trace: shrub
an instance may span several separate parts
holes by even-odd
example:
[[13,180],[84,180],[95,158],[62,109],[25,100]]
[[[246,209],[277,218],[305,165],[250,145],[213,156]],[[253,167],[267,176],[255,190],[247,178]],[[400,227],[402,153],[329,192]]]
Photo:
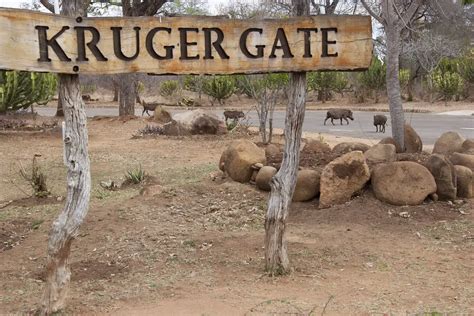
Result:
[[15,111],[21,109],[25,109],[36,103],[39,104],[44,104],[48,103],[56,92],[57,86],[57,78],[55,74],[29,72],[9,71],[0,71],[0,113],[3,113],[7,111]]
[[179,88],[179,84],[177,81],[173,80],[166,80],[168,81],[163,81],[160,85],[159,92],[161,96],[165,97],[169,97],[173,95],[178,92]]
[[31,174],[30,175],[20,163],[20,175],[29,183],[33,190],[34,196],[39,198],[46,197],[50,194],[47,188],[46,181],[46,175],[42,171],[39,166],[36,159],[40,155],[34,155],[32,162]]
[[126,180],[134,184],[139,184],[143,182],[146,176],[145,171],[143,170],[141,165],[140,164],[137,168],[128,170],[125,176]]
[[92,84],[88,85],[81,85],[81,93],[84,94],[92,94],[97,90],[96,85]]
[[230,76],[225,75],[223,76],[214,76],[210,79],[205,81],[203,88],[205,93],[210,96],[213,100],[217,100],[220,104],[224,104],[225,100],[232,96],[236,90],[236,87],[234,78]]
[[453,96],[456,96],[462,93],[464,86],[464,81],[460,74],[455,72],[443,72],[438,69],[431,74],[431,78],[434,84],[435,89],[443,96],[446,104],[448,100],[452,99]]
[[346,76],[344,73],[330,72],[313,72],[308,75],[307,83],[308,81],[308,87],[310,90],[318,92],[318,97],[323,103],[329,99],[333,91],[337,92],[342,93],[343,89],[347,86],[348,81]]
[[368,70],[359,74],[358,79],[364,91],[369,93],[373,92],[376,104],[378,102],[378,98],[379,92],[385,88],[386,84],[386,65],[382,63],[382,61],[375,57],[372,61],[370,66]]

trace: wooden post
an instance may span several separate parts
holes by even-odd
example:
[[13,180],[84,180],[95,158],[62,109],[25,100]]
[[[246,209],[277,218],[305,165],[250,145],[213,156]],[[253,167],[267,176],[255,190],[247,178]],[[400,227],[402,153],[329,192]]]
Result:
[[[289,273],[289,261],[287,253],[286,230],[286,224],[290,206],[296,183],[297,174],[299,163],[299,155],[303,123],[305,111],[306,93],[306,72],[297,72],[290,75],[290,94],[289,103],[287,107],[285,125],[285,150],[281,168],[271,181],[271,190],[265,222],[265,228],[266,232],[265,241],[265,253],[266,271],[272,275],[277,275]],[[299,16],[304,15],[309,15],[309,4],[308,0],[292,0],[295,15]]]
[[[60,74],[59,95],[64,113],[63,135],[64,149],[64,162],[67,168],[67,196],[64,209],[53,223],[49,238],[46,271],[46,284],[42,299],[40,313],[42,315],[49,315],[64,308],[70,280],[70,271],[68,260],[72,243],[88,211],[91,185],[90,170],[90,164],[88,154],[88,144],[87,119],[82,99],[79,79],[78,75],[72,75]],[[61,14],[71,16],[79,15],[84,12],[80,1],[70,0],[63,0]]]

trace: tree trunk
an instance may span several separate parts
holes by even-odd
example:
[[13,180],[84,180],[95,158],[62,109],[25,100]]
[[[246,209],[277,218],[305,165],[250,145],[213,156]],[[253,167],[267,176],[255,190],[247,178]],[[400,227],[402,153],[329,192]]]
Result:
[[[290,79],[290,98],[286,113],[285,128],[285,148],[283,161],[279,171],[271,180],[271,190],[265,222],[265,268],[268,273],[272,275],[277,275],[289,273],[289,261],[287,252],[286,231],[286,223],[288,216],[290,206],[295,187],[299,162],[299,156],[303,122],[304,121],[306,94],[306,72],[292,73]],[[292,0],[294,11],[296,16],[309,15],[309,2],[306,0]]]
[[[55,116],[58,117],[64,117],[63,104],[62,100],[63,98],[61,94],[62,93],[60,88],[59,86],[58,99],[57,108]],[[82,99],[82,96],[81,97]]]
[[400,91],[399,72],[400,39],[400,31],[397,26],[391,25],[390,24],[385,28],[387,43],[387,51],[386,55],[387,69],[386,75],[387,93],[390,111],[392,130],[392,136],[397,144],[403,149],[405,148],[404,143],[404,115]]
[[87,119],[81,95],[78,75],[60,75],[60,93],[64,107],[65,120],[63,134],[65,153],[64,161],[68,169],[67,176],[67,196],[65,206],[62,212],[53,224],[48,243],[48,255],[46,269],[46,286],[43,296],[41,314],[48,315],[64,308],[70,279],[70,273],[68,262],[71,244],[77,233],[87,213],[90,195],[91,184],[88,151]]
[[113,83],[113,87],[114,93],[113,102],[118,102],[119,100],[119,90],[120,92],[119,86],[117,82],[115,82]]
[[[53,223],[49,237],[46,270],[46,283],[41,303],[40,315],[49,315],[58,311],[65,307],[70,278],[70,272],[68,261],[72,242],[75,237],[88,211],[91,185],[90,168],[88,153],[87,119],[81,93],[79,76],[60,74],[59,79],[59,94],[64,113],[63,133],[64,151],[64,162],[67,168],[67,195],[64,209]],[[68,16],[81,16],[85,9],[80,1],[62,1],[62,14]]]
[[120,74],[119,77],[120,92],[119,97],[119,116],[133,116],[135,113],[136,90],[135,87],[135,74]]

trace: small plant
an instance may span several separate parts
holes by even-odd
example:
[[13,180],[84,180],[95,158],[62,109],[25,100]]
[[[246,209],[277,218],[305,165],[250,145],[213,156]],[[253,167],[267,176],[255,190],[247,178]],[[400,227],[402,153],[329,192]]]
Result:
[[166,97],[170,97],[177,93],[179,89],[179,85],[178,81],[172,80],[166,80],[168,81],[163,81],[160,85],[159,92],[161,96]]
[[47,197],[49,194],[46,183],[46,176],[41,170],[37,162],[36,158],[41,156],[39,155],[34,155],[32,162],[31,176],[20,163],[20,174],[31,186],[34,192],[34,196],[40,198]]
[[228,122],[226,122],[226,126],[228,131],[232,131],[238,124],[238,120],[231,120]]
[[141,163],[137,168],[128,170],[125,176],[126,180],[134,184],[138,184],[142,183],[145,179],[146,175],[144,170],[142,168]]
[[218,101],[222,105],[225,101],[227,99],[233,95],[236,90],[235,81],[231,76],[215,76],[205,82],[203,87],[204,92],[208,95],[214,100]]

